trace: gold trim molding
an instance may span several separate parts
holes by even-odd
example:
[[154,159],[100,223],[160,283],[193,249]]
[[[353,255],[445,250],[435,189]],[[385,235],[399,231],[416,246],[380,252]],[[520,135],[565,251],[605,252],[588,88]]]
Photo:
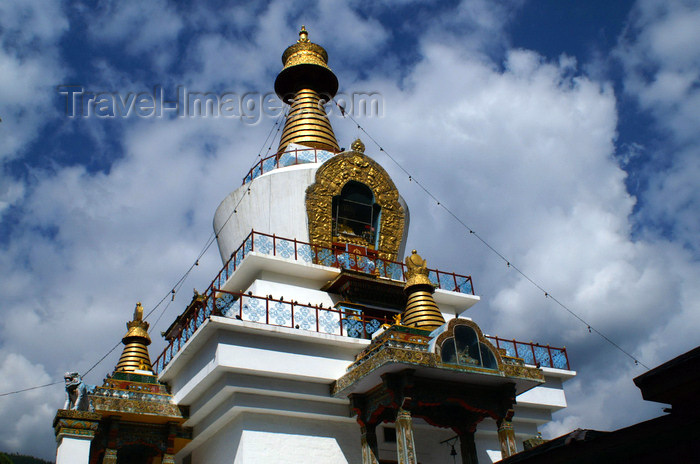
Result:
[[386,171],[376,162],[359,151],[349,151],[338,154],[324,163],[316,172],[315,183],[306,189],[306,207],[308,219],[309,241],[314,244],[330,248],[332,244],[332,205],[333,197],[339,195],[348,181],[357,181],[369,187],[374,195],[375,201],[381,208],[381,216],[379,229],[378,256],[385,260],[396,261],[403,236],[406,212],[400,203],[398,190]]

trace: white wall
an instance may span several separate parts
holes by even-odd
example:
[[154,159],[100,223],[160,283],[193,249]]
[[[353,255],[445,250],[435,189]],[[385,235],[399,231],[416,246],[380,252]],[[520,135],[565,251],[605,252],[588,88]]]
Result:
[[[267,173],[240,187],[226,197],[217,209],[214,218],[214,230],[218,232],[218,245],[222,262],[226,262],[230,256],[241,244],[252,229],[259,231],[305,242],[309,241],[305,199],[306,188],[315,181],[315,174],[321,163],[311,163],[281,168]],[[236,212],[226,224],[226,222],[235,208]],[[221,230],[224,222],[226,226]]]
[[327,308],[331,307],[338,301],[340,297],[335,298],[330,293],[318,290],[322,284],[316,281],[312,281],[299,279],[294,284],[283,281],[283,277],[289,278],[292,276],[275,276],[270,273],[264,272],[262,277],[265,279],[256,279],[251,286],[246,290],[257,296],[265,296],[272,295],[276,300],[283,296],[285,301],[296,301],[302,304],[309,304],[317,306],[321,304]]
[[[222,262],[225,263],[233,252],[241,245],[251,230],[276,235],[284,238],[295,239],[304,242],[309,242],[308,225],[305,197],[307,187],[314,183],[316,172],[322,163],[310,163],[281,168],[271,171],[238,188],[227,196],[216,210],[213,223],[214,229],[218,234],[217,240]],[[405,246],[409,225],[409,210],[402,197],[398,198],[405,211],[405,223],[397,261],[403,261],[405,254]],[[231,215],[235,208],[236,213]]]
[[197,448],[192,454],[192,464],[263,464],[267,463],[284,464],[296,464],[304,462],[330,464],[356,464],[361,462],[361,452],[359,427],[354,421],[338,422],[252,413],[242,413],[233,421],[225,425],[204,445]]
[[65,435],[61,437],[60,442],[57,448],[56,463],[59,464],[88,464],[89,462],[90,444],[92,439],[84,437],[76,437]]

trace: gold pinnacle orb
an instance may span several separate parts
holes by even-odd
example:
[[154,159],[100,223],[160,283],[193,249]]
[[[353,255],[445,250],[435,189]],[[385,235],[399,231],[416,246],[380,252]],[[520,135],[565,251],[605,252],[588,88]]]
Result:
[[360,153],[364,153],[365,149],[365,146],[363,142],[358,138],[351,144],[351,149],[356,152]]

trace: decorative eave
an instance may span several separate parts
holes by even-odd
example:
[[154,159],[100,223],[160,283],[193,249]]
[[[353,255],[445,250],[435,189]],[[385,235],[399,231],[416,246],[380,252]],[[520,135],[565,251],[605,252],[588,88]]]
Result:
[[492,369],[476,366],[442,363],[439,353],[431,352],[429,345],[431,338],[430,332],[395,325],[375,337],[372,344],[358,356],[358,360],[349,367],[347,372],[332,385],[332,393],[334,397],[347,397],[352,394],[365,393],[371,390],[380,383],[383,374],[399,372],[408,369],[413,369],[417,377],[443,380],[478,386],[493,386],[514,384],[517,395],[544,382],[544,375],[541,369],[524,365],[521,360],[514,358],[499,358],[498,369]]
[[137,422],[159,424],[171,423],[182,424],[186,419],[186,415],[172,400],[172,396],[168,391],[166,386],[158,381],[156,376],[143,373],[117,373],[105,380],[102,386],[96,387],[90,398],[94,411],[106,417],[112,415],[119,415],[122,419]]
[[403,289],[402,283],[363,272],[346,269],[342,269],[336,277],[321,288],[322,291],[339,294],[349,301],[359,303],[374,304],[393,309],[401,310],[405,307],[407,299]]
[[92,439],[95,435],[98,429],[100,420],[102,416],[97,413],[89,411],[59,409],[53,421],[54,430],[57,441],[59,441],[64,437],[83,438]]

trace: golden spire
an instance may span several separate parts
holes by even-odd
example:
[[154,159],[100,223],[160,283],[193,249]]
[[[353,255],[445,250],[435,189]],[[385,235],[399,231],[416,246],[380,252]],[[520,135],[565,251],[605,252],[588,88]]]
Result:
[[411,255],[406,258],[406,282],[404,290],[408,297],[407,305],[402,317],[402,325],[432,331],[444,324],[445,322],[444,318],[433,298],[434,288],[428,277],[429,272],[426,265],[426,261],[420,257],[414,249]]
[[300,30],[299,35],[298,43],[301,43],[308,42],[308,33],[306,30],[304,25],[302,25]]
[[309,41],[306,29],[302,25],[298,41],[286,49],[282,56],[283,68],[275,82],[275,92],[286,103],[291,105],[280,141],[278,153],[282,153],[290,142],[335,152],[340,150],[329,120],[320,100],[330,101],[336,93],[338,88],[337,78],[327,65],[328,56],[324,48]]
[[151,342],[148,332],[149,324],[143,320],[143,308],[140,302],[135,307],[133,320],[127,323],[127,332],[121,341],[125,346],[119,361],[114,372],[132,372],[139,370],[152,371],[152,367],[147,347]]

